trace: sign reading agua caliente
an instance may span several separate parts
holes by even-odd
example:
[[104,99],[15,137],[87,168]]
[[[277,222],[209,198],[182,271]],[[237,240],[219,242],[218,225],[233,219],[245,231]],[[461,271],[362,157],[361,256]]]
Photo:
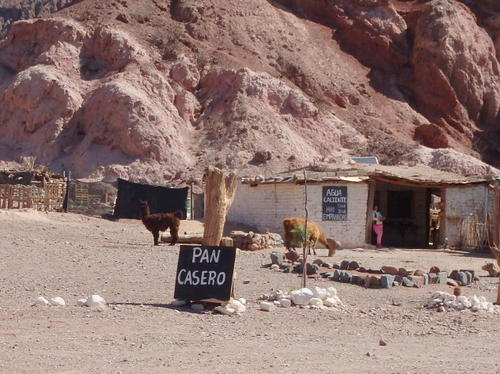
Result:
[[176,299],[187,300],[199,300],[214,299],[226,301],[230,299],[236,253],[235,247],[197,246],[181,245],[179,255],[174,296]]
[[347,186],[323,186],[322,193],[322,221],[343,221],[347,220]]

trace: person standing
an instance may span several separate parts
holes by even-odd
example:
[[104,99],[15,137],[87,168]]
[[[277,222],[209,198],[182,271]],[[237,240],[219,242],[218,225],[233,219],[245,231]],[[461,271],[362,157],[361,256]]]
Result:
[[377,236],[376,240],[377,246],[377,248],[381,248],[382,246],[383,226],[383,222],[385,219],[380,212],[377,204],[375,204],[373,208],[373,230]]

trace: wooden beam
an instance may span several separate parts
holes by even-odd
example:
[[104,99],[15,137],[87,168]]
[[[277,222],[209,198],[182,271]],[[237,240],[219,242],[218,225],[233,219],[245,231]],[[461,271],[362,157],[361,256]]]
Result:
[[372,215],[373,209],[374,201],[376,186],[376,182],[371,179],[368,183],[368,195],[367,204],[366,223],[365,242],[370,245],[373,233],[372,231],[373,213]]

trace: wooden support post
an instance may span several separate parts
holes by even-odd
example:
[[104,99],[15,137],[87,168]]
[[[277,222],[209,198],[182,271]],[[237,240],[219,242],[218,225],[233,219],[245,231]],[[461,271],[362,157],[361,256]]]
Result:
[[307,283],[307,259],[308,251],[310,246],[308,230],[307,231],[308,221],[307,196],[307,181],[306,168],[303,172],[304,174],[304,196],[305,218],[304,230],[303,247],[303,255],[302,278],[302,288],[305,288]]
[[499,277],[499,282],[497,296],[497,304],[500,305],[500,275]]
[[372,230],[373,218],[373,211],[374,201],[376,186],[376,182],[371,180],[368,183],[368,195],[367,206],[366,221],[365,242],[370,245],[372,242],[373,228]]
[[209,246],[218,246],[221,240],[227,213],[233,201],[237,187],[237,176],[233,173],[226,174],[221,170],[210,166],[204,178],[206,183],[206,206],[205,223],[203,239],[203,244]]
[[496,180],[494,187],[494,197],[493,218],[492,220],[493,222],[492,242],[497,246],[495,247],[500,248],[500,180]]

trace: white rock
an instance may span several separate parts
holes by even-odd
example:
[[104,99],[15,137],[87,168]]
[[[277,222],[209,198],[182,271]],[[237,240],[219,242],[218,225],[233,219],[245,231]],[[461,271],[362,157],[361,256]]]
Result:
[[444,299],[444,297],[445,297],[447,293],[440,291],[436,291],[432,294],[431,298],[434,299]]
[[490,308],[492,312],[493,307],[492,303],[490,303],[486,301],[482,302],[480,302],[479,307],[480,310],[485,310],[490,311]]
[[241,298],[237,299],[241,304],[246,305],[247,301],[245,298]]
[[34,305],[40,306],[44,306],[49,305],[49,301],[45,298],[41,296],[37,298],[36,298],[34,302]]
[[448,301],[454,301],[456,300],[456,296],[451,294],[445,294],[443,298],[443,299],[445,302]]
[[236,312],[234,308],[223,306],[218,306],[213,310],[215,311],[225,315],[231,315],[235,313]]
[[477,308],[479,307],[480,303],[480,302],[479,298],[475,295],[473,295],[470,299],[470,303],[472,304],[472,308],[478,309]]
[[271,312],[276,310],[276,308],[275,304],[271,302],[266,302],[264,301],[259,303],[260,307],[260,310]]
[[281,305],[280,300],[282,299],[273,301],[273,304],[277,306],[280,306]]
[[280,303],[281,307],[286,308],[290,307],[291,305],[291,300],[286,298],[282,298],[281,300],[280,298]]
[[318,308],[323,306],[323,301],[319,298],[314,297],[310,299],[309,304],[309,305],[313,307],[317,307]]
[[339,298],[335,296],[336,297],[330,297],[323,301],[323,304],[328,307],[334,307],[340,305],[341,305],[340,299]]
[[80,299],[78,300],[77,301],[77,305],[80,306],[86,306],[86,303],[87,299]]
[[203,305],[201,304],[192,304],[191,307],[192,310],[197,311],[203,311],[205,309]]
[[55,297],[50,299],[50,304],[56,306],[65,306],[66,304],[63,298],[59,297]]
[[106,310],[107,308],[106,304],[99,303],[94,305],[91,308],[92,310],[102,312]]
[[231,300],[227,307],[234,309],[236,313],[242,313],[246,311],[246,306],[238,300],[232,299]]
[[106,303],[105,299],[98,295],[92,295],[87,298],[85,305],[91,308],[92,308],[104,305],[105,307]]
[[462,295],[457,297],[457,302],[459,302],[463,303],[468,302],[468,298],[465,296]]
[[275,264],[274,264],[270,266],[271,270],[278,271],[279,271],[280,267],[279,269],[279,265]]
[[290,294],[292,302],[297,305],[307,305],[312,297],[313,297],[313,293],[310,289],[306,288],[302,288],[302,289],[292,291]]
[[337,291],[334,287],[330,287],[326,289],[328,296],[329,297],[336,297],[337,295]]
[[468,300],[467,300],[463,302],[462,302],[465,308],[468,309],[472,307],[472,303]]
[[313,292],[313,296],[314,298],[318,298],[322,300],[325,300],[329,295],[329,294],[326,289],[318,287],[314,287],[310,290]]
[[186,305],[186,301],[182,300],[174,300],[169,304],[176,307],[178,307]]

